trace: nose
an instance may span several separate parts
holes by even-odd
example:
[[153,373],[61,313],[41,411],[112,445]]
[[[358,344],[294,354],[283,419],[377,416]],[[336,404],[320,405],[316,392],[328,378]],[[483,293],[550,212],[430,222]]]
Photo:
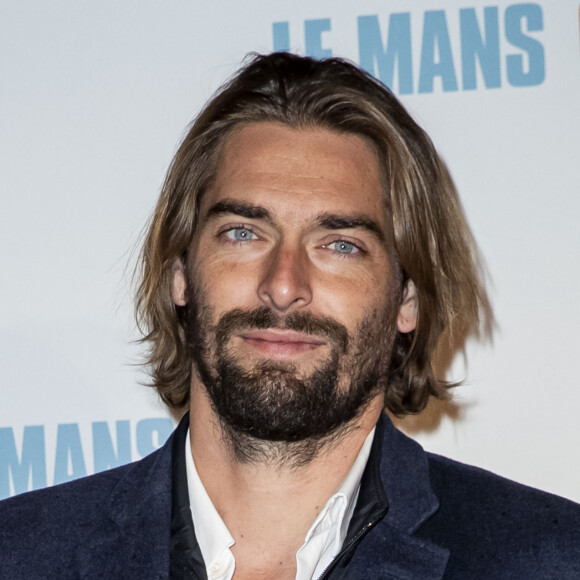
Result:
[[270,255],[261,281],[258,288],[258,297],[264,305],[275,309],[281,313],[287,313],[298,310],[312,302],[312,290],[309,277],[308,258],[304,249],[296,247],[292,248],[280,246]]

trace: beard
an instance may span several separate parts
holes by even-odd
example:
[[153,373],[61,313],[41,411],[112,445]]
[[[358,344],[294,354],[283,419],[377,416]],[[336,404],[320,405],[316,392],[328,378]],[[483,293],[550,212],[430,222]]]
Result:
[[[216,323],[212,323],[212,310],[207,304],[202,293],[197,292],[189,305],[185,324],[188,346],[200,379],[206,390],[227,442],[237,460],[244,462],[279,460],[285,464],[302,465],[314,458],[322,446],[341,439],[353,427],[372,399],[385,388],[395,330],[393,304],[386,305],[383,311],[374,310],[366,315],[352,335],[345,326],[331,318],[305,313],[295,313],[282,317],[267,307],[252,310],[236,309],[223,314]],[[282,328],[320,337],[330,346],[329,352],[309,373],[301,372],[297,363],[241,357],[232,351],[231,340],[235,333],[246,329]]]

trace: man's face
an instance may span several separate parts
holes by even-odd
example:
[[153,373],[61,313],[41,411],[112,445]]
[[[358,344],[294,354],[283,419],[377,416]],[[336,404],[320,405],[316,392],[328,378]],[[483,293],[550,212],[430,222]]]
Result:
[[219,418],[235,431],[266,440],[291,441],[321,437],[335,431],[364,411],[370,400],[381,395],[397,323],[404,332],[412,329],[398,317],[401,291],[394,260],[392,223],[384,205],[380,174],[375,153],[363,138],[321,129],[293,129],[272,123],[256,123],[235,130],[227,139],[213,185],[202,198],[199,221],[185,276],[180,269],[175,276],[173,294],[176,304],[186,304],[185,278],[189,278],[188,334],[194,365],[194,389],[205,385]]

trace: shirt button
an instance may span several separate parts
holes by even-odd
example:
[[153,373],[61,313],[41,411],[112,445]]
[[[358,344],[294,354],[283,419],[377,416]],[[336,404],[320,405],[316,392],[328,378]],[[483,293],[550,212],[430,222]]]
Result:
[[215,575],[217,575],[221,573],[223,569],[223,568],[220,562],[216,561],[211,564],[210,568],[210,572]]

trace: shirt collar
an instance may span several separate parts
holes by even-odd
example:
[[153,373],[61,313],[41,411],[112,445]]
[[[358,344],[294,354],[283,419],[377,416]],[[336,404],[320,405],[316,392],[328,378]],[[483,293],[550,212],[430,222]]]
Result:
[[344,542],[357,500],[360,488],[360,482],[369,457],[375,432],[374,427],[366,438],[356,459],[337,492],[331,496],[313,523],[306,535],[304,543],[297,553],[297,578],[311,578],[320,576],[333,559],[339,552]]
[[[234,564],[233,557],[229,549],[235,542],[229,531],[210,498],[199,476],[191,453],[190,434],[188,429],[185,446],[185,456],[190,507],[195,528],[204,532],[197,534],[197,538],[205,564],[208,569],[208,577],[232,577]],[[231,568],[231,574],[228,573]]]
[[336,523],[336,531],[340,546],[343,542],[347,532],[348,524],[352,516],[360,487],[360,483],[371,449],[375,428],[373,428],[365,440],[357,457],[346,477],[337,491],[328,501],[312,525],[305,538],[305,544],[315,535],[320,533],[329,527],[327,522],[332,521]]

